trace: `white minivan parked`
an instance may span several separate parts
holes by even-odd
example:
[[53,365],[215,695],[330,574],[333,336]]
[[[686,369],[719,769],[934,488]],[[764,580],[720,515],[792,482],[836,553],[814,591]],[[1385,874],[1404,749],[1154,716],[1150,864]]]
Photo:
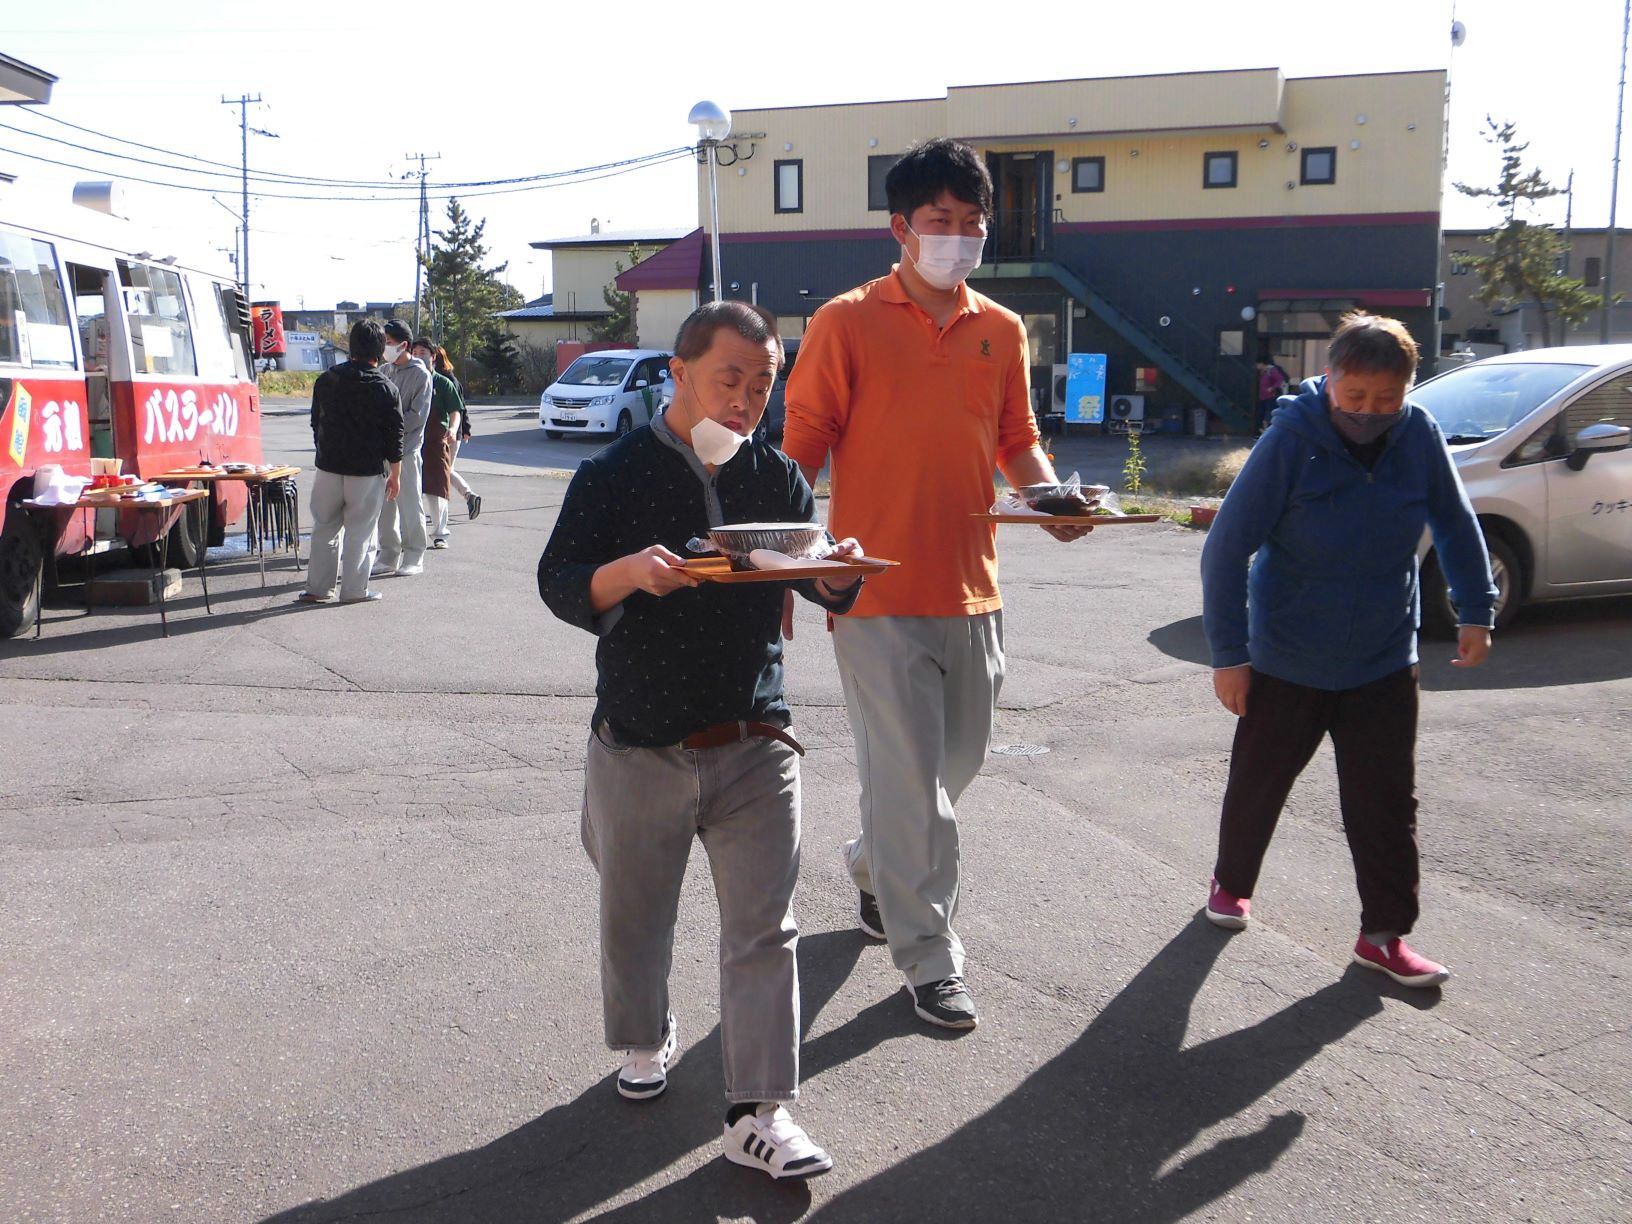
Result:
[[[1507,354],[1456,368],[1415,388],[1409,397],[1432,413],[1440,425],[1485,534],[1498,593],[1496,619],[1498,627],[1509,623],[1524,603],[1632,593],[1632,344],[1551,348]],[[1441,636],[1454,632],[1455,618],[1443,577],[1425,537],[1422,570],[1423,630]]]
[[665,398],[670,354],[659,350],[619,349],[590,352],[580,357],[540,395],[540,425],[548,438],[557,439],[569,433],[623,435],[650,421]]

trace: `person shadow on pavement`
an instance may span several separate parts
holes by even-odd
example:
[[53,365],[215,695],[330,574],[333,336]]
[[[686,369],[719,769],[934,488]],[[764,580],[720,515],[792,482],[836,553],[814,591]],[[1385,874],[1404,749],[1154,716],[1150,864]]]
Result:
[[[1181,1220],[1268,1169],[1298,1140],[1307,1120],[1294,1110],[1278,1114],[1254,1132],[1225,1138],[1169,1169],[1168,1164],[1203,1131],[1248,1109],[1320,1052],[1383,1010],[1377,976],[1352,966],[1339,980],[1248,1028],[1185,1045],[1192,1023],[1192,1005],[1229,939],[1198,915],[1143,968],[1072,1045],[1038,1070],[1001,1102],[940,1142],[850,1189],[820,1207],[811,1218],[822,1221],[893,1221],[920,1216],[928,1203],[955,1203],[962,1219],[1018,1221],[1078,1220],[1146,1224]],[[1438,992],[1417,992],[1412,1004],[1431,1007]]]
[[[665,1094],[654,1102],[631,1103],[617,1096],[610,1073],[583,1091],[578,1097],[482,1147],[453,1155],[374,1181],[335,1198],[305,1204],[266,1218],[262,1224],[321,1224],[382,1216],[400,1224],[551,1224],[573,1218],[642,1183],[698,1149],[719,1145],[725,1109],[718,1024],[700,1042],[682,1048]],[[596,1217],[677,1221],[749,1218],[764,1224],[787,1224],[808,1214],[812,1198],[804,1182],[775,1182],[759,1173],[715,1160],[624,1209]],[[800,937],[801,1023],[804,1032],[853,971],[868,941],[854,929]],[[849,1058],[911,1028],[909,1009],[869,1010],[865,1034],[858,1032],[858,1017],[843,1025]],[[821,1069],[802,1051],[802,1078],[809,1080]]]

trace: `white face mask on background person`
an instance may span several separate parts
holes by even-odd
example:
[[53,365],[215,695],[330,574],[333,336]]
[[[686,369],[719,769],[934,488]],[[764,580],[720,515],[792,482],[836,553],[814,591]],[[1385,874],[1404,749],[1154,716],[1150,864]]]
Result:
[[740,447],[749,441],[748,436],[740,434],[704,415],[691,428],[691,447],[703,463],[715,467],[721,466],[734,457]]
[[936,235],[920,235],[908,225],[907,230],[917,238],[919,243],[919,256],[914,260],[903,245],[903,250],[912,261],[921,277],[932,287],[945,291],[953,290],[981,265],[986,238],[982,236]]

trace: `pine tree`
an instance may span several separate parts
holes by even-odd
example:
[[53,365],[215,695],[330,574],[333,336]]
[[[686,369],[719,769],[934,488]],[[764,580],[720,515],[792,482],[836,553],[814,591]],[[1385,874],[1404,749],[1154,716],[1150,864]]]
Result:
[[489,253],[482,240],[486,220],[474,223],[456,199],[450,199],[446,208],[448,228],[437,232],[424,263],[428,274],[424,292],[424,305],[434,308],[439,338],[456,367],[461,369],[496,328],[495,316],[501,311],[522,305],[521,294],[500,278],[508,263],[488,268],[483,265]]
[[1568,244],[1551,226],[1519,216],[1521,209],[1532,210],[1538,202],[1563,193],[1544,178],[1539,168],[1525,169],[1522,158],[1529,145],[1518,141],[1514,122],[1499,124],[1487,115],[1485,139],[1502,150],[1502,170],[1495,187],[1478,187],[1456,182],[1456,189],[1467,197],[1491,199],[1502,214],[1504,223],[1480,240],[1490,253],[1469,257],[1464,262],[1478,274],[1483,284],[1474,296],[1485,305],[1510,306],[1533,302],[1539,307],[1543,346],[1552,346],[1552,314],[1556,314],[1566,328],[1584,320],[1601,299],[1587,291],[1582,282],[1560,272]]

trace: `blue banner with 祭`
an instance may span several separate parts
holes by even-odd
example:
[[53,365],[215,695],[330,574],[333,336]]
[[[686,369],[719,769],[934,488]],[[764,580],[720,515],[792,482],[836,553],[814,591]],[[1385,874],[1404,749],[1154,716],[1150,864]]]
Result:
[[1105,396],[1107,357],[1103,354],[1069,354],[1068,361],[1065,418],[1068,423],[1103,423],[1105,416]]

